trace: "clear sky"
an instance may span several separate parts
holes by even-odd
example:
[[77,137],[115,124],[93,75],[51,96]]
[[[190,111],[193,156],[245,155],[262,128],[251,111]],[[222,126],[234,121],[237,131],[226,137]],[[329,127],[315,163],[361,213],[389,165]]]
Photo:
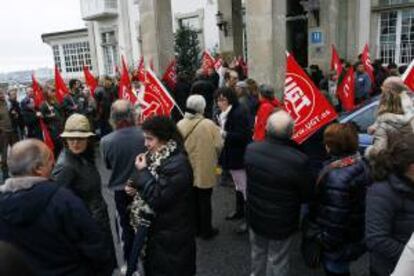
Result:
[[41,34],[50,32],[63,31],[72,29],[83,28],[85,25],[81,18],[80,5],[80,0],[10,0],[3,1],[0,10],[0,73],[18,70],[30,70],[45,66],[49,67],[53,67],[53,57],[51,49],[48,45],[43,43],[41,39]]

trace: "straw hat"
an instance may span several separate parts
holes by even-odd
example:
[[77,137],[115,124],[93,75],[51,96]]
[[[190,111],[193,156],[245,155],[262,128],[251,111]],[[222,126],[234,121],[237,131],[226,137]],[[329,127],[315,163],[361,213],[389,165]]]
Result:
[[95,135],[91,130],[90,125],[88,120],[84,115],[78,114],[72,114],[67,120],[65,124],[64,131],[60,136],[63,138],[88,138]]

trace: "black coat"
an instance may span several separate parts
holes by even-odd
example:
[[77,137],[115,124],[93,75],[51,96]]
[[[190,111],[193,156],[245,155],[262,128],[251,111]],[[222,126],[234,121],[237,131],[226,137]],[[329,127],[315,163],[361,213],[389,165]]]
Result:
[[196,94],[201,95],[203,96],[206,102],[205,114],[204,114],[206,118],[211,119],[212,119],[213,106],[214,102],[214,94],[216,89],[212,82],[206,79],[201,79],[194,82],[191,87],[191,93],[192,95]]
[[[338,260],[354,259],[360,256],[365,250],[364,238],[365,224],[365,203],[366,189],[370,181],[369,170],[364,161],[360,160],[351,165],[339,168],[328,169],[327,173],[321,176],[320,182],[317,185],[316,197],[311,207],[311,212],[313,219],[320,228],[319,241],[323,244],[325,252],[333,259]],[[333,159],[332,162],[337,160]]]
[[11,191],[0,192],[0,239],[12,244],[22,251],[28,262],[37,276],[49,276],[70,275],[74,276],[109,275],[101,272],[101,268],[109,259],[109,250],[106,246],[101,232],[81,200],[68,190],[59,186],[53,182],[44,180],[30,187]]
[[247,219],[252,230],[256,233],[269,239],[281,240],[288,237],[297,230],[299,222],[299,215],[302,201],[303,203],[310,197],[311,187],[310,174],[307,157],[292,146],[290,141],[286,141],[267,138],[262,142],[257,142],[250,144],[247,148],[245,159],[247,178]]
[[[52,173],[53,177],[59,185],[66,187],[79,197],[80,197],[90,212],[92,216],[104,233],[109,247],[110,245],[113,249],[113,242],[112,235],[107,207],[101,192],[101,180],[100,175],[94,163],[79,155],[72,154],[68,149],[64,149],[60,155]],[[113,250],[112,263],[110,266],[115,265],[115,254]]]
[[157,171],[159,177],[157,181],[147,168],[139,171],[137,182],[139,192],[141,196],[155,212],[155,217],[149,230],[146,252],[147,254],[144,263],[146,275],[151,276],[162,275],[181,276],[194,275],[196,271],[195,268],[195,254],[196,254],[193,210],[193,196],[192,191],[193,179],[191,166],[186,156],[183,152],[176,150],[173,154],[161,164]]
[[368,189],[367,198],[366,223],[366,238],[367,246],[370,252],[370,264],[372,275],[390,275],[392,272],[405,246],[414,230],[414,183],[391,174],[387,180],[375,183]]
[[220,164],[223,169],[233,170],[244,169],[244,156],[246,149],[247,145],[251,142],[252,138],[252,129],[250,129],[248,112],[244,109],[242,105],[238,104],[233,106],[228,115],[224,128],[226,132],[226,136],[224,142],[224,146],[221,153],[219,161]]

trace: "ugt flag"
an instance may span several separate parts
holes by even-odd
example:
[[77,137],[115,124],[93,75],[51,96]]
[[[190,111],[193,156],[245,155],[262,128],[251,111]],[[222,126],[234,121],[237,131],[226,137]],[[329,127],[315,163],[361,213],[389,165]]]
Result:
[[92,74],[87,66],[84,66],[83,68],[86,85],[88,86],[90,90],[91,96],[94,96],[95,90],[97,88],[98,84],[97,80],[95,78]]
[[128,69],[124,59],[124,57],[122,57],[122,69],[120,78],[118,95],[119,99],[124,99],[129,100],[132,104],[136,104],[137,99],[133,92],[132,91],[131,82],[129,76]]
[[49,131],[47,127],[42,118],[40,118],[39,121],[43,137],[43,140],[45,144],[49,147],[52,152],[54,151],[54,143],[52,139]]
[[65,95],[67,95],[69,93],[68,89],[56,65],[55,67],[55,80],[56,98],[60,105],[61,103],[62,105]]
[[350,66],[350,67],[346,73],[341,83],[338,85],[337,90],[337,95],[341,102],[342,106],[345,111],[350,111],[354,109],[355,105],[354,101],[355,99],[355,75],[354,70],[352,66]]
[[333,120],[337,117],[335,110],[321,93],[308,76],[298,64],[292,55],[288,53],[287,56],[287,64],[284,95],[284,109],[288,112],[295,122],[294,131],[292,138],[295,141],[300,144],[303,142],[321,127]]
[[207,70],[211,68],[214,68],[215,62],[214,58],[212,56],[208,50],[204,50],[201,60],[202,66],[204,72],[207,73]]
[[340,60],[339,56],[333,44],[332,47],[332,52],[331,61],[330,70],[334,70],[336,72],[337,80],[338,80],[340,75],[341,75],[343,68],[342,69],[342,64]]
[[409,65],[402,76],[401,77],[404,82],[413,93],[414,89],[414,59]]
[[146,79],[147,80],[142,98],[140,96],[140,103],[143,109],[142,112],[142,117],[144,120],[149,117],[156,115],[170,116],[171,112],[174,107],[175,103],[173,99],[170,95],[167,90],[157,78],[152,70],[147,70]]
[[365,44],[361,57],[361,62],[364,64],[365,70],[369,76],[373,84],[375,83],[374,70],[371,61],[370,57],[368,44]]
[[162,80],[167,86],[170,90],[174,90],[177,82],[176,65],[176,61],[175,59],[171,61],[166,70],[162,78]]
[[34,95],[34,102],[35,108],[40,108],[40,107],[44,100],[43,92],[39,84],[35,78],[34,74],[32,74],[32,87]]

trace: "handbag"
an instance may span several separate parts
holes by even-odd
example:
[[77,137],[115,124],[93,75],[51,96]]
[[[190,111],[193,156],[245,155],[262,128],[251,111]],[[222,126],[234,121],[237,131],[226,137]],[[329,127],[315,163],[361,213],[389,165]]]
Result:
[[300,248],[302,256],[306,265],[310,268],[315,268],[315,269],[320,267],[322,252],[322,246],[318,240],[317,237],[320,232],[319,226],[310,219],[309,214],[308,214],[303,218],[302,225],[302,239]]

